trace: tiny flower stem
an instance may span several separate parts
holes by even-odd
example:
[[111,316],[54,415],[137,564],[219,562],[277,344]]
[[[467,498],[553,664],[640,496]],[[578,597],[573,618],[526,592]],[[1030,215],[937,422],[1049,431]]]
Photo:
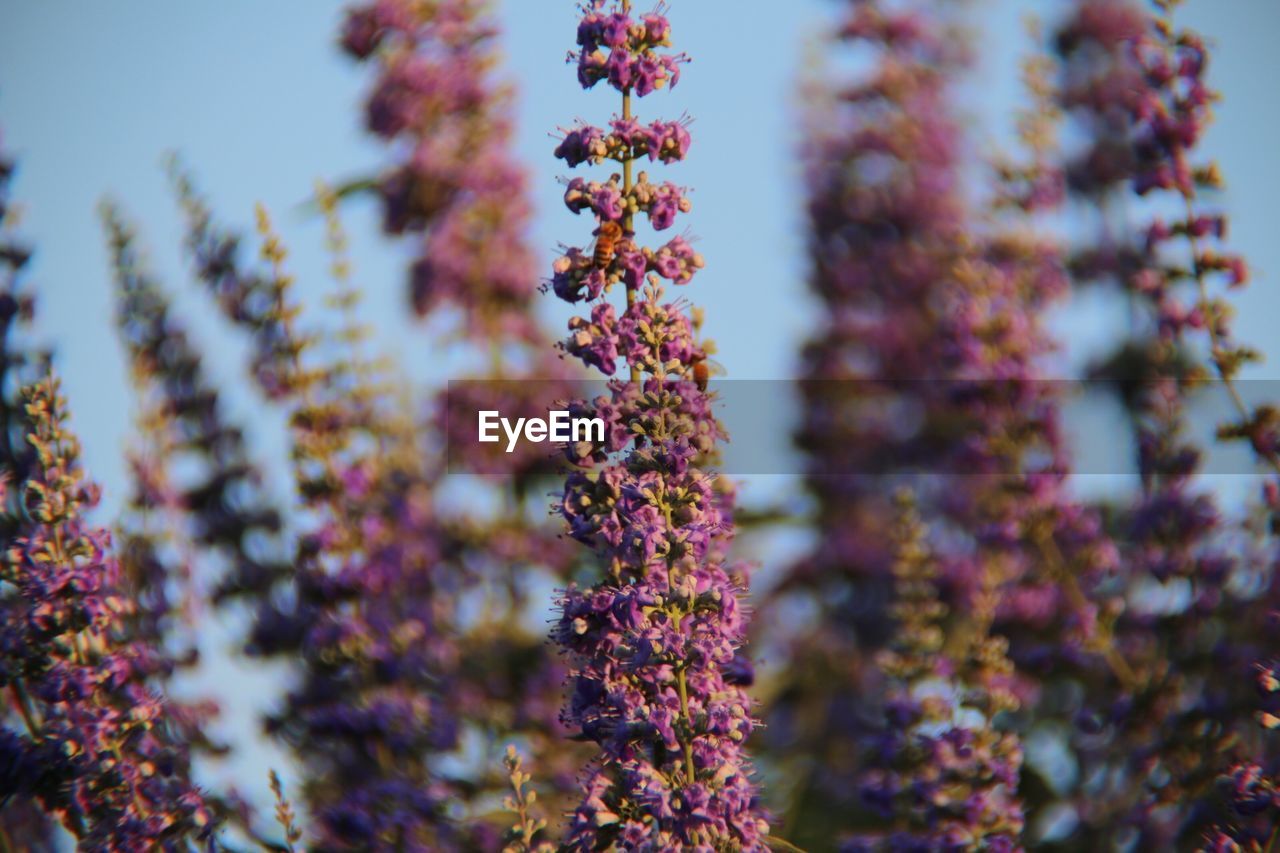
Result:
[[[1186,237],[1192,258],[1192,268],[1199,298],[1206,313],[1206,326],[1210,341],[1210,351],[1215,370],[1226,388],[1231,401],[1243,423],[1249,422],[1255,417],[1245,402],[1234,379],[1226,365],[1227,345],[1215,320],[1211,315],[1208,286],[1202,265],[1198,238],[1190,226],[1195,220],[1195,188],[1190,186],[1181,186],[1180,191],[1184,204],[1187,226]],[[1163,8],[1161,32],[1164,38],[1165,55],[1170,54],[1169,41],[1174,27],[1172,3]],[[1278,474],[1280,474],[1280,458],[1274,450],[1260,446],[1258,442],[1252,442],[1257,455]]]
[[[1082,609],[1087,608],[1090,603],[1053,538],[1046,530],[1040,530],[1035,538],[1042,555],[1049,561],[1051,572],[1058,577],[1073,605]],[[1100,624],[1097,647],[1113,674],[1122,685],[1129,689],[1135,689],[1140,686],[1138,677],[1123,655],[1114,645],[1114,637],[1108,625]]]
[[[686,671],[683,666],[677,671],[677,684],[680,702],[680,711],[681,717],[689,731],[689,737],[680,737],[682,745],[686,764],[685,775],[688,784],[694,784],[696,775],[694,767],[692,744],[692,721],[689,711]],[[669,559],[667,572],[668,586],[668,593],[673,595],[675,587],[674,582],[673,565]],[[664,505],[663,512],[667,524],[672,526],[673,520],[670,506]],[[675,614],[674,618],[678,627],[683,618],[683,614]]]
[[[1211,356],[1217,374],[1223,382],[1234,407],[1242,421],[1248,423],[1254,416],[1243,399],[1234,379],[1225,366],[1226,344],[1214,319],[1207,316],[1206,327],[1210,338]],[[1192,256],[1192,267],[1200,300],[1208,313],[1210,301],[1208,287],[1200,260],[1199,239],[1189,231],[1186,236]],[[1255,450],[1276,473],[1280,475],[1280,459],[1274,451],[1260,447],[1254,442]],[[1188,224],[1195,218],[1192,196],[1184,190],[1183,195]]]
[[[630,199],[633,186],[633,158],[629,156],[622,161],[623,173],[623,199]],[[631,119],[631,94],[629,86],[622,93],[622,117],[624,121]],[[626,284],[626,303],[629,308],[634,305],[636,298],[636,288],[630,284]],[[628,212],[623,217],[622,226],[625,233],[633,232],[633,216]],[[638,366],[632,365],[630,369],[630,381],[637,384],[642,377]],[[629,14],[631,5],[630,0],[621,0],[621,8],[623,16]]]
[[[692,729],[692,722],[689,711],[686,671],[682,667],[677,673],[677,683],[680,701],[681,715],[687,725]],[[686,765],[685,773],[688,784],[693,784],[696,780],[692,744],[692,736],[688,738],[682,738]]]
[[269,786],[274,796],[275,802],[275,814],[277,821],[284,833],[284,850],[288,853],[292,853],[296,850],[294,842],[299,841],[302,835],[301,831],[296,824],[292,805],[285,796],[282,784],[276,772],[273,768],[269,773]]

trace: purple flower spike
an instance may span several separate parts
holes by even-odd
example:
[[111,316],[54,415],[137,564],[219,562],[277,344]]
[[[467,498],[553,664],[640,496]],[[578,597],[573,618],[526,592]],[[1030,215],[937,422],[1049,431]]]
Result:
[[[461,308],[471,332],[499,335],[531,324],[524,306],[537,286],[526,273],[534,263],[523,238],[531,213],[523,191],[524,175],[510,156],[510,95],[493,76],[494,33],[481,5],[469,0],[449,0],[426,4],[403,0],[375,0],[350,10],[342,41],[349,52],[376,65],[379,75],[367,104],[368,127],[396,149],[401,162],[383,178],[381,188],[388,231],[410,235],[421,243],[408,283],[413,306],[420,316],[446,305]],[[565,140],[563,157],[591,157],[592,139],[579,137]]]
[[[685,158],[690,142],[686,121],[641,123],[629,118],[612,120],[606,135],[586,126],[569,132],[556,155],[572,164],[610,158],[628,167],[604,183],[576,177],[566,183],[566,207],[621,226],[621,240],[598,236],[594,251],[572,248],[553,265],[552,289],[565,300],[607,298],[614,284],[626,289],[626,308],[619,313],[608,300],[594,304],[589,318],[574,318],[562,349],[612,377],[621,357],[631,381],[613,380],[608,395],[574,407],[607,421],[605,440],[566,449],[578,469],[566,481],[559,507],[572,537],[594,549],[608,574],[590,587],[571,586],[563,593],[553,639],[569,654],[571,695],[562,717],[566,725],[597,745],[601,760],[585,778],[581,801],[571,815],[566,846],[572,850],[624,849],[765,850],[768,824],[759,804],[743,744],[756,726],[744,688],[754,677],[743,650],[745,570],[724,562],[723,552],[732,532],[732,496],[701,466],[723,434],[711,411],[711,396],[695,368],[707,356],[686,303],[663,301],[660,278],[686,285],[705,262],[680,236],[655,249],[634,244],[633,218],[644,214],[658,231],[692,208],[682,188],[670,183],[652,184],[643,171],[633,178],[630,165],[640,157],[665,164]],[[682,57],[663,53],[671,30],[662,14],[647,15],[638,23],[598,1],[585,9],[579,29],[579,75],[587,88],[605,77],[629,99],[675,82]]]
[[49,814],[58,816],[84,849],[105,850],[159,849],[209,838],[214,828],[212,810],[189,779],[190,755],[171,724],[171,705],[152,691],[146,680],[165,666],[160,650],[129,639],[128,628],[133,612],[108,531],[89,527],[84,516],[98,501],[97,489],[85,479],[78,460],[78,440],[68,428],[68,414],[56,380],[51,376],[22,390],[34,462],[21,488],[23,515],[6,519],[18,532],[0,568],[0,581],[8,591],[0,600],[0,681],[20,711],[21,731],[0,726],[0,762],[7,795],[40,802]]

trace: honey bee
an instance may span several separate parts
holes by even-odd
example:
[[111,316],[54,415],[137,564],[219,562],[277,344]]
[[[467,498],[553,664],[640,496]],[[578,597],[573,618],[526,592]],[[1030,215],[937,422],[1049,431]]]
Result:
[[618,248],[622,244],[624,235],[623,228],[617,221],[605,221],[600,226],[597,233],[593,258],[594,268],[599,269],[606,269],[612,261]]
[[726,372],[722,365],[704,355],[699,355],[692,362],[690,372],[693,380],[700,391],[706,393],[708,386],[709,380],[712,375],[723,376]]

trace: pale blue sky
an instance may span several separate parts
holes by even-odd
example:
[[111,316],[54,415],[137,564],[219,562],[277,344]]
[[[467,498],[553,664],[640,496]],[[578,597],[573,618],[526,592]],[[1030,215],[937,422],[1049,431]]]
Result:
[[[39,248],[32,271],[41,295],[40,328],[56,346],[91,470],[106,483],[108,505],[117,501],[129,412],[123,361],[111,324],[110,281],[94,204],[109,193],[140,221],[157,270],[175,290],[229,384],[241,383],[237,359],[201,296],[188,287],[179,253],[180,228],[159,160],[167,150],[181,151],[224,218],[248,223],[255,200],[273,209],[291,247],[305,294],[319,293],[325,285],[319,224],[299,209],[315,178],[356,175],[379,163],[380,151],[361,130],[359,104],[368,78],[332,46],[341,4],[327,0],[204,4],[147,0],[112,3],[0,0],[0,133],[21,159],[15,194],[27,208],[26,231]],[[689,294],[708,308],[708,330],[721,346],[720,358],[734,378],[786,377],[809,318],[800,227],[802,197],[792,150],[798,136],[791,96],[812,36],[836,5],[828,0],[673,4],[676,40],[695,57],[676,90],[643,100],[641,115],[694,115],[692,158],[667,174],[694,189],[691,225],[710,264]],[[1280,196],[1280,170],[1271,163],[1279,115],[1273,88],[1280,75],[1280,5],[1269,0],[1191,0],[1184,17],[1218,43],[1210,78],[1228,94],[1205,149],[1221,158],[1229,182],[1234,243],[1254,262],[1259,279],[1241,299],[1240,336],[1266,347],[1278,305],[1272,272],[1280,270],[1280,243],[1272,235],[1270,204]],[[532,170],[537,212],[532,242],[549,257],[556,242],[585,240],[585,222],[563,211],[549,132],[579,116],[602,120],[617,107],[605,87],[583,94],[562,59],[572,42],[575,10],[570,0],[509,0],[501,6],[508,74],[520,88],[518,153]],[[368,314],[415,375],[429,375],[433,363],[431,342],[404,319],[401,251],[380,241],[371,207],[355,205],[349,214],[357,271],[369,294]],[[976,142],[1002,137],[1001,120],[1017,95],[1015,44],[1021,46],[1023,1],[975,2],[983,64],[967,107],[984,122]],[[1087,318],[1064,327],[1072,337],[1095,338],[1099,327]],[[558,321],[566,313],[549,299],[545,310]]]
[[[122,450],[128,437],[129,399],[124,362],[113,331],[110,277],[94,205],[106,194],[117,198],[140,223],[156,269],[179,297],[238,413],[251,422],[262,458],[280,457],[282,435],[276,418],[261,415],[240,369],[241,350],[212,317],[210,304],[188,284],[179,252],[180,226],[160,163],[167,150],[181,151],[223,218],[248,224],[256,200],[272,209],[291,248],[304,295],[313,297],[326,287],[319,224],[300,211],[314,179],[359,175],[380,163],[380,149],[362,133],[359,103],[369,79],[332,46],[341,4],[328,0],[229,0],[225,2],[0,0],[0,127],[7,149],[21,158],[15,194],[26,208],[25,231],[39,249],[31,272],[40,294],[39,330],[55,346],[89,468],[105,485],[108,511],[124,496]],[[642,100],[639,115],[675,117],[686,110],[695,117],[691,158],[667,174],[694,189],[691,224],[709,264],[687,295],[708,308],[708,333],[720,343],[720,359],[735,379],[787,377],[813,309],[804,293],[801,192],[793,149],[798,137],[792,94],[810,40],[836,5],[830,1],[676,0],[671,13],[678,45],[695,57],[675,91]],[[1191,0],[1184,17],[1218,44],[1210,77],[1228,96],[1204,148],[1221,159],[1230,188],[1234,243],[1254,263],[1258,279],[1241,299],[1240,337],[1274,351],[1280,245],[1273,225],[1275,200],[1280,199],[1280,169],[1273,163],[1280,112],[1274,88],[1280,77],[1280,4],[1272,0]],[[562,59],[573,41],[575,5],[571,0],[508,0],[501,5],[508,74],[520,87],[518,154],[532,171],[537,213],[532,242],[549,260],[556,242],[585,242],[587,223],[563,211],[550,132],[580,116],[600,122],[617,108],[606,87],[583,94]],[[367,315],[415,376],[440,375],[430,340],[405,318],[402,252],[379,238],[373,208],[357,203],[347,216],[358,277],[368,291]],[[979,147],[1006,136],[1001,124],[1018,92],[1015,45],[1022,45],[1021,14],[1033,5],[1056,10],[1062,3],[974,2],[982,64],[966,106],[984,125],[974,138]],[[1082,305],[1059,324],[1074,341],[1095,341],[1108,330]],[[260,680],[238,682],[240,695],[265,689]],[[559,324],[567,313],[548,298],[545,310]],[[1263,374],[1280,377],[1280,351]],[[262,790],[255,763],[249,788]]]

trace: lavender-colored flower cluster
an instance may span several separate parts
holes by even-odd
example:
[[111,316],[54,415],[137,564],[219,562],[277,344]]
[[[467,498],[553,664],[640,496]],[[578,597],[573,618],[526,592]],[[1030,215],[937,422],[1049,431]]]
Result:
[[564,132],[563,142],[555,149],[555,156],[564,160],[568,167],[572,168],[585,163],[599,165],[607,159],[622,163],[647,156],[650,162],[658,160],[665,164],[670,164],[684,159],[691,143],[687,120],[666,121],[660,120],[644,125],[634,119],[613,119],[607,131],[583,122]]
[[410,274],[412,303],[421,316],[444,305],[462,309],[474,333],[517,338],[537,334],[526,307],[533,260],[523,235],[530,212],[524,192],[525,176],[509,154],[511,94],[492,79],[495,31],[480,0],[420,3],[409,0],[378,0],[350,11],[341,43],[352,57],[376,62],[380,73],[367,102],[367,126],[375,135],[397,146],[398,163],[378,180],[388,231],[417,236],[422,246]]
[[896,554],[893,569],[896,597],[893,613],[898,623],[898,635],[878,664],[890,679],[885,700],[886,726],[872,741],[862,765],[867,768],[859,789],[866,809],[893,829],[858,834],[844,841],[843,851],[954,849],[1015,850],[1023,829],[1022,809],[1016,795],[1022,755],[1017,735],[993,728],[996,715],[1017,709],[1018,701],[1008,688],[1013,667],[1005,654],[1007,640],[988,635],[1000,591],[987,587],[978,597],[974,629],[960,644],[946,643],[945,619],[948,611],[939,598],[937,569],[908,492],[898,499],[900,515],[894,537]]
[[[455,675],[432,686],[456,716],[458,741],[519,736],[545,777],[543,788],[560,807],[570,795],[582,750],[565,744],[558,713],[565,667],[541,636],[526,629],[529,589],[543,579],[561,581],[577,557],[549,523],[530,511],[547,470],[547,454],[533,448],[512,456],[487,451],[470,440],[475,410],[495,409],[512,416],[543,414],[536,410],[567,375],[533,314],[538,279],[526,233],[530,217],[525,175],[512,156],[511,93],[494,74],[496,21],[483,3],[461,0],[429,4],[391,1],[360,5],[349,12],[343,44],[351,55],[373,64],[379,75],[367,101],[370,124],[395,163],[380,182],[386,233],[422,241],[409,281],[416,310],[435,330],[460,310],[463,319],[448,332],[455,351],[478,359],[483,367],[469,375],[482,381],[455,383],[447,393],[433,394],[426,408],[425,470],[419,474],[425,496],[445,482],[445,455],[450,467],[483,477],[485,497],[502,508],[497,512],[434,510],[429,532],[438,554],[433,574],[444,583],[433,596],[451,607],[463,595],[483,598],[482,619],[461,613],[437,633],[453,643]],[[491,773],[498,755],[485,754],[487,764],[451,790],[453,797],[481,806],[507,781]],[[391,95],[414,119],[390,134],[374,118]],[[470,842],[486,846],[493,824],[470,819]],[[460,99],[449,107],[437,95],[447,90]],[[396,78],[412,81],[409,89],[396,90]]]
[[[289,655],[301,665],[301,681],[268,722],[269,731],[294,747],[310,772],[302,788],[313,819],[310,835],[334,850],[400,844],[415,850],[483,845],[487,826],[459,820],[453,805],[475,794],[471,787],[445,777],[437,765],[458,746],[462,730],[458,715],[471,702],[493,699],[465,675],[457,601],[481,579],[476,545],[500,530],[470,531],[438,513],[429,488],[437,473],[415,438],[414,424],[394,407],[395,386],[386,380],[381,362],[365,355],[365,333],[349,323],[330,341],[298,330],[283,248],[264,214],[260,216],[265,269],[253,274],[227,264],[210,283],[232,279],[263,281],[277,296],[260,321],[235,313],[260,342],[265,374],[286,380],[273,388],[288,392],[279,398],[291,409],[297,489],[305,504],[307,526],[297,544],[292,574],[293,606],[261,608],[252,635],[252,649]],[[320,200],[331,217],[330,240],[339,277],[338,304],[354,305],[331,195]],[[326,362],[313,352],[325,343],[336,356]],[[209,229],[207,216],[196,216],[196,227]],[[501,539],[486,543],[497,552]],[[200,209],[189,197],[187,209]],[[518,559],[510,547],[502,554]]]
[[[960,133],[949,104],[951,79],[965,68],[963,42],[931,4],[850,3],[839,33],[841,42],[871,49],[872,63],[856,80],[828,84],[815,104],[807,156],[814,288],[825,309],[805,352],[804,412],[798,440],[812,460],[808,485],[818,503],[816,548],[776,586],[769,610],[783,612],[803,601],[817,607],[819,618],[779,631],[787,657],[806,662],[789,673],[767,715],[770,750],[799,742],[804,761],[786,764],[800,780],[789,818],[804,843],[846,832],[892,844],[891,834],[867,836],[864,744],[886,736],[874,720],[887,675],[876,654],[912,631],[887,604],[895,599],[893,543],[884,533],[897,511],[887,497],[895,481],[910,482],[939,537],[937,606],[957,615],[948,628],[962,636],[986,631],[977,615],[981,598],[1001,634],[1012,634],[1025,667],[1003,688],[1029,698],[1041,655],[1058,653],[1044,635],[1051,624],[1084,633],[1087,614],[1069,606],[1063,586],[1049,579],[1046,558],[1030,541],[1043,542],[1057,557],[1059,571],[1088,577],[1108,556],[1093,519],[1061,500],[1061,452],[1051,388],[1040,380],[1038,363],[1049,347],[1036,313],[1064,289],[1052,249],[1030,234],[983,231],[962,194]],[[951,820],[942,811],[917,811],[912,831],[940,840],[948,835],[1016,839],[1021,821],[1015,760],[1008,760],[996,819],[977,807]],[[932,784],[926,767],[884,784],[871,817],[895,827],[895,791]],[[901,718],[887,737],[906,739],[881,757],[912,746],[911,728]],[[966,472],[963,490],[929,471]],[[831,470],[868,472],[857,476],[832,475]]]
[[577,63],[579,81],[585,90],[592,88],[603,80],[625,96],[631,93],[643,97],[659,89],[679,83],[680,67],[688,58],[683,54],[675,54],[664,49],[670,47],[670,23],[661,8],[633,19],[629,9],[617,8],[610,11],[603,5],[593,5],[585,8],[579,23],[577,35],[577,50],[570,53],[569,60]]
[[[37,353],[23,337],[34,314],[35,300],[24,278],[31,256],[31,249],[17,232],[11,186],[17,166],[6,151],[0,146],[0,380],[7,389],[47,372],[47,353]],[[55,825],[36,800],[28,796],[15,795],[19,780],[15,771],[24,765],[6,763],[2,782],[7,797],[0,811],[0,839],[26,839],[34,849],[52,849]],[[24,439],[30,427],[22,400],[14,394],[0,394],[0,447],[4,456],[6,506],[12,495],[11,482],[25,478],[35,462],[33,449]],[[6,513],[0,519],[6,543],[14,541],[19,531],[19,519]],[[14,708],[0,715],[8,740],[21,721]],[[17,757],[24,753],[15,749],[10,755]]]
[[213,831],[212,815],[200,791],[190,782],[187,748],[168,725],[166,702],[150,690],[147,679],[162,667],[159,648],[130,640],[125,625],[133,606],[124,593],[119,563],[111,552],[111,534],[87,524],[83,516],[98,500],[97,488],[82,477],[78,441],[68,428],[66,406],[56,380],[50,377],[25,387],[23,396],[35,460],[28,477],[7,500],[19,529],[5,556],[0,576],[6,588],[0,677],[13,698],[23,726],[2,729],[7,796],[36,799],[89,849],[140,849],[201,839]]
[[[655,230],[663,230],[691,206],[674,184],[654,185],[631,169],[639,154],[630,101],[677,79],[681,57],[659,52],[669,44],[669,23],[659,12],[633,19],[626,1],[615,8],[600,2],[584,7],[579,32],[579,78],[586,89],[605,77],[622,93],[622,115],[598,156],[566,156],[570,162],[592,162],[612,153],[623,169],[604,183],[574,177],[564,197],[569,211],[594,213],[600,228],[595,252],[573,249],[553,268],[556,294],[576,302],[582,285],[566,284],[568,277],[584,278],[590,299],[604,298],[621,282],[626,304],[620,317],[605,300],[593,304],[591,319],[574,318],[565,351],[611,376],[622,357],[631,381],[612,381],[609,394],[585,406],[607,420],[606,439],[601,447],[569,449],[579,468],[568,477],[560,506],[572,536],[596,551],[606,577],[588,587],[568,587],[553,637],[568,653],[573,671],[565,721],[601,750],[583,783],[583,799],[571,818],[567,842],[571,849],[763,849],[767,829],[743,746],[756,723],[735,662],[745,629],[742,568],[726,562],[725,549],[732,532],[732,498],[706,468],[720,435],[706,388],[691,373],[704,354],[686,304],[663,302],[660,257],[688,256],[692,267],[702,264],[682,243],[653,252],[633,246],[635,218],[644,213]],[[612,246],[601,246],[607,227],[622,232]],[[664,159],[682,158],[688,140],[671,148]]]

